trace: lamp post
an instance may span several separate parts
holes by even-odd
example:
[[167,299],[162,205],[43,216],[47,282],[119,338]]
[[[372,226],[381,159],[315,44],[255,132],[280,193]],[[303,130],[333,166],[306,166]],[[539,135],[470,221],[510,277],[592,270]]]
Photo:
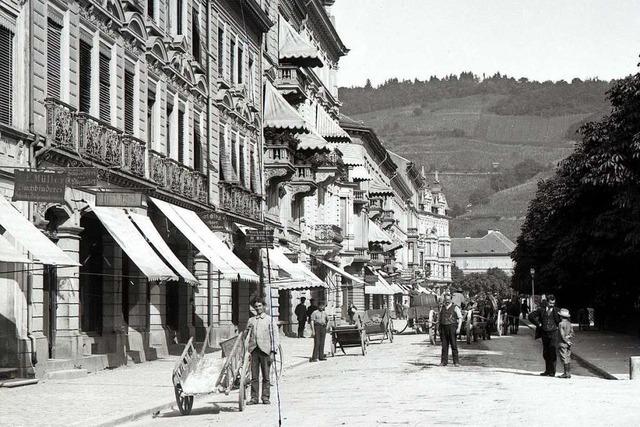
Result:
[[535,268],[531,267],[530,269],[531,281],[531,310],[533,311],[535,308],[535,297],[534,299],[535,293],[534,280],[535,272]]

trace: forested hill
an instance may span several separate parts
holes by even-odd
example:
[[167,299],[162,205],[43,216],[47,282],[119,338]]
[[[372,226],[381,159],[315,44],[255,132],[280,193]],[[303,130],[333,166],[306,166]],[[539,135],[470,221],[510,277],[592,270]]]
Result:
[[340,97],[344,104],[342,112],[348,115],[354,115],[413,104],[423,105],[444,99],[461,98],[476,95],[502,95],[501,99],[487,111],[499,115],[522,115],[548,117],[606,111],[607,107],[604,94],[612,83],[595,79],[585,80],[573,79],[570,83],[562,80],[555,82],[547,81],[543,82],[531,81],[525,78],[516,79],[499,73],[487,78],[482,79],[470,72],[464,72],[459,75],[451,75],[441,79],[433,76],[426,81],[389,79],[383,84],[375,88],[368,81],[364,87],[340,88]]

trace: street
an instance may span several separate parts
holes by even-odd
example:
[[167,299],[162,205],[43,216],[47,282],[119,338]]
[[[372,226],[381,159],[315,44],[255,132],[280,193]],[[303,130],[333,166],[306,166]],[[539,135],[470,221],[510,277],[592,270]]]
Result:
[[[543,367],[540,343],[533,340],[530,329],[521,326],[519,335],[500,337],[470,345],[459,342],[462,367],[439,367],[439,347],[427,344],[425,335],[408,334],[397,336],[393,343],[371,344],[365,358],[357,348],[347,349],[347,355],[340,355],[323,362],[302,365],[285,372],[280,387],[282,426],[313,425],[453,425],[559,425],[628,425],[636,423],[640,407],[636,385],[632,382],[602,380],[574,363],[572,380],[537,376]],[[139,426],[172,425],[257,425],[272,426],[278,424],[278,408],[272,387],[272,405],[249,406],[242,414],[237,408],[237,394],[223,395],[210,395],[195,401],[192,415],[184,417],[176,410],[163,411],[154,418],[141,419],[133,425]]]

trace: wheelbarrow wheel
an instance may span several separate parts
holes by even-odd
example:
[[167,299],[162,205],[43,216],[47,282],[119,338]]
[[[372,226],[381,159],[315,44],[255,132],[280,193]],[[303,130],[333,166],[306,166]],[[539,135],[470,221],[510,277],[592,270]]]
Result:
[[194,400],[193,396],[185,395],[182,391],[181,384],[174,385],[174,390],[177,404],[180,412],[183,415],[189,415],[191,411],[193,404],[193,400]]

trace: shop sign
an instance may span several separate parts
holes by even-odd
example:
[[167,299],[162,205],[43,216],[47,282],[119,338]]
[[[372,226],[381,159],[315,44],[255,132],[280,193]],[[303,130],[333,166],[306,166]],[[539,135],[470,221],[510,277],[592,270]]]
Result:
[[273,228],[269,228],[258,230],[248,229],[246,233],[246,248],[266,248],[273,249],[274,245],[273,244],[274,239],[273,234]]
[[143,208],[147,206],[145,195],[141,193],[129,192],[113,192],[100,192],[96,193],[96,206],[109,207],[138,208]]
[[67,186],[74,188],[80,187],[97,186],[98,178],[98,169],[94,167],[78,167],[76,168],[69,168],[64,171],[67,173]]
[[17,201],[49,202],[64,203],[64,198],[67,176],[67,172],[24,171],[19,169],[14,171],[14,192],[12,200]]
[[199,216],[202,220],[212,231],[221,232],[227,232],[226,221],[226,215],[220,212],[212,210],[209,210],[198,213]]

